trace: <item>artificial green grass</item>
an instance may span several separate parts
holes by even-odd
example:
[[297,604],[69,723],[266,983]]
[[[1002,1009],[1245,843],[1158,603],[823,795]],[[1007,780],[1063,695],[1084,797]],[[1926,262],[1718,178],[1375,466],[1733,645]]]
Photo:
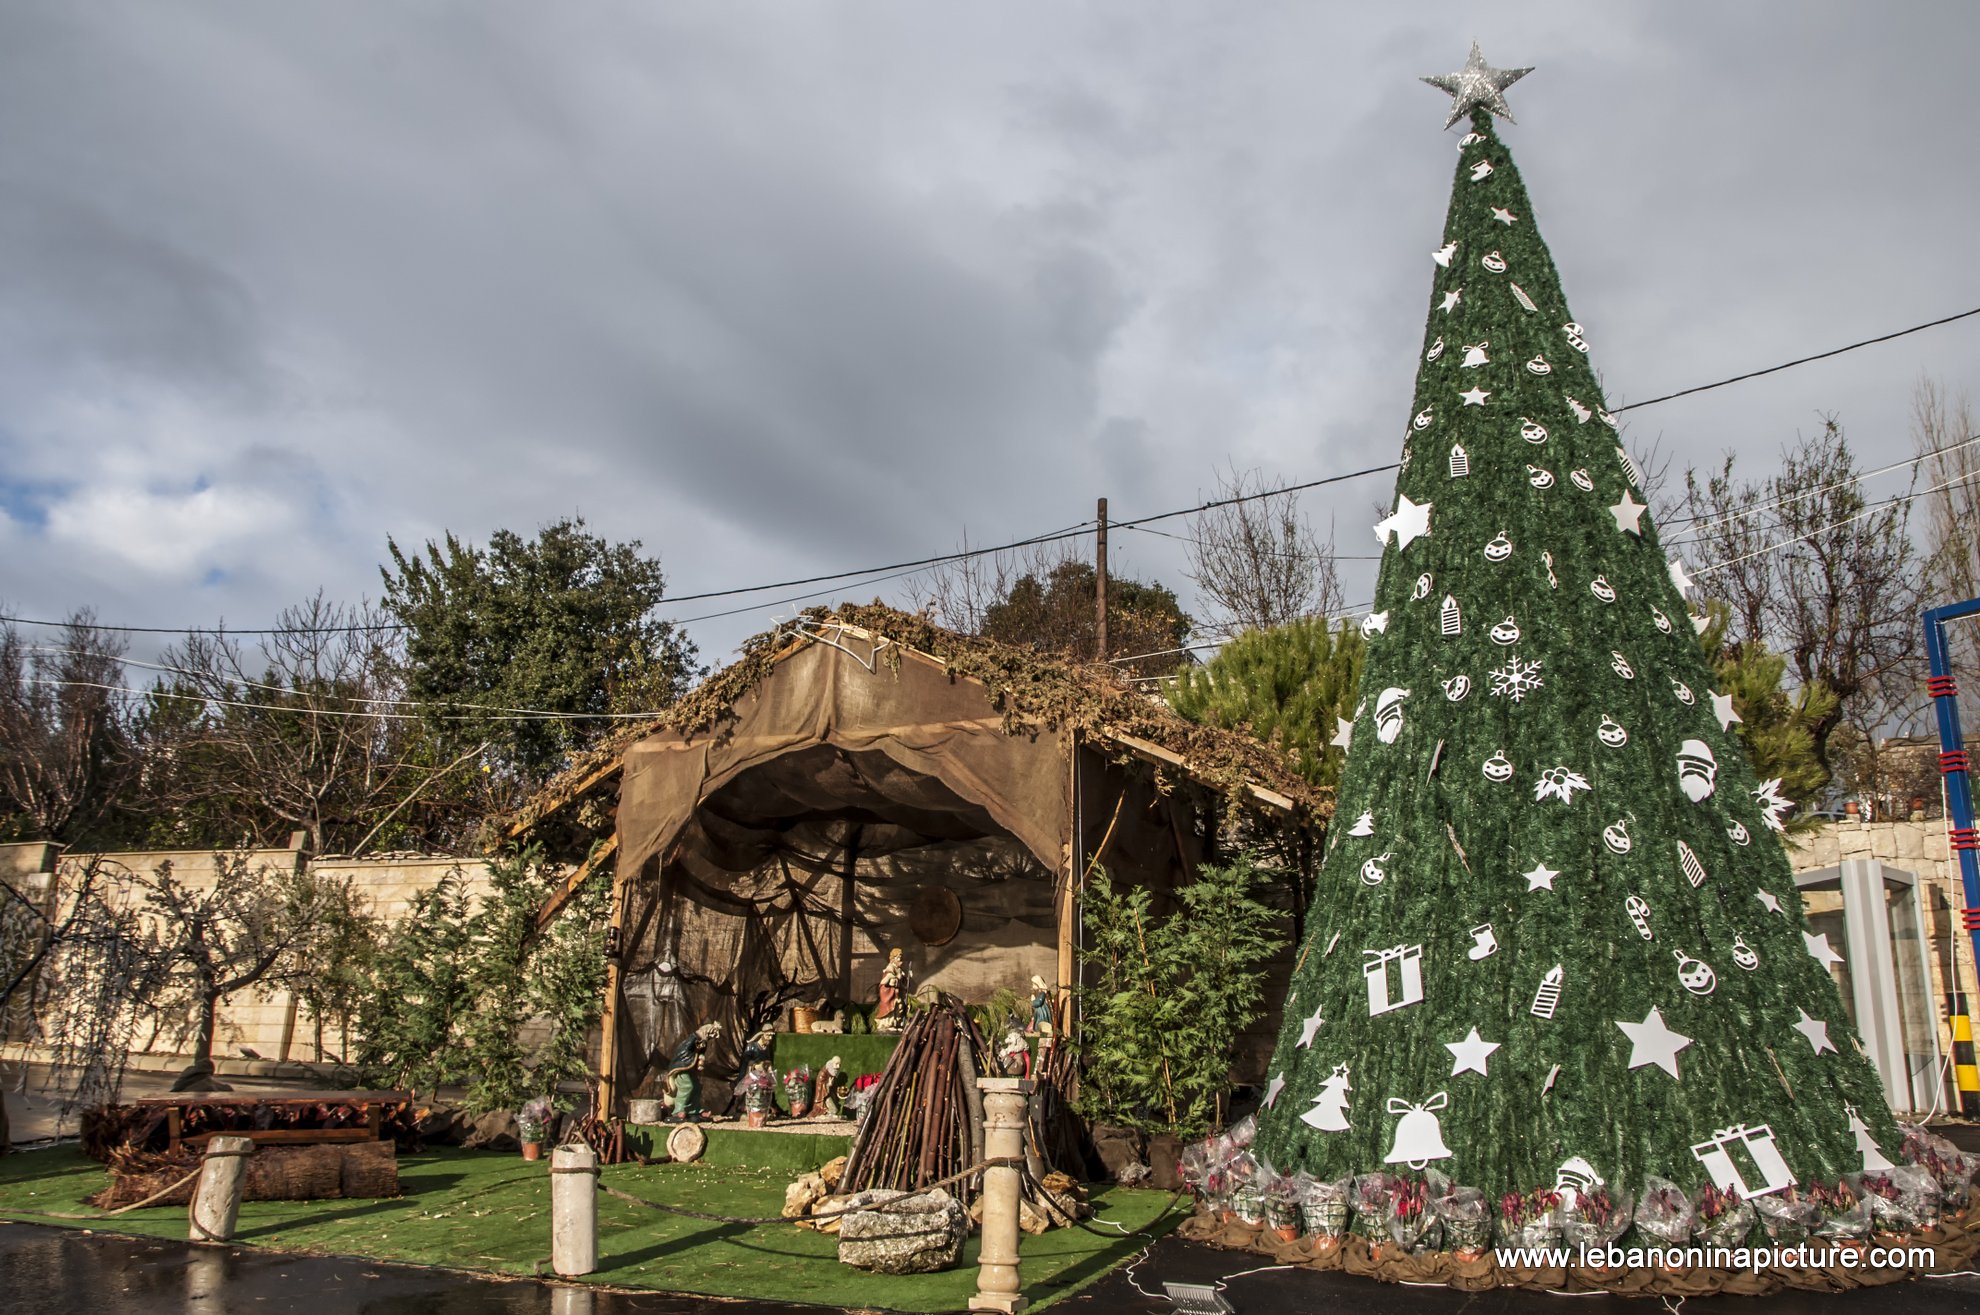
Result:
[[[550,1251],[548,1161],[526,1162],[515,1155],[445,1149],[399,1159],[404,1196],[393,1200],[243,1203],[236,1244],[525,1275]],[[962,1310],[976,1285],[977,1238],[966,1244],[962,1266],[944,1273],[908,1276],[875,1275],[836,1263],[836,1238],[784,1224],[753,1226],[716,1223],[649,1211],[601,1194],[599,1201],[600,1269],[586,1281],[622,1287],[918,1312]],[[148,1236],[185,1238],[184,1207],[156,1207],[101,1221],[51,1220],[46,1212],[89,1212],[82,1199],[108,1182],[104,1168],[67,1147],[0,1157],[0,1217]],[[761,1217],[777,1215],[788,1175],[775,1169],[699,1164],[644,1167],[624,1164],[605,1170],[605,1182],[635,1196],[708,1213]],[[1020,1239],[1025,1294],[1039,1306],[1084,1285],[1140,1252],[1148,1237],[1104,1237],[1075,1228]],[[1185,1216],[1164,1193],[1107,1188],[1093,1198],[1098,1214],[1131,1229],[1165,1232]]]

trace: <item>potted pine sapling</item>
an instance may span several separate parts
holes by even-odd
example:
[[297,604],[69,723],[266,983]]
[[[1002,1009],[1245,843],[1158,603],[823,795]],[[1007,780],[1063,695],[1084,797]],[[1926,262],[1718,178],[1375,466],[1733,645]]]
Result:
[[554,1111],[550,1097],[540,1096],[531,1099],[522,1106],[517,1115],[518,1136],[524,1160],[534,1161],[541,1157],[542,1149]]

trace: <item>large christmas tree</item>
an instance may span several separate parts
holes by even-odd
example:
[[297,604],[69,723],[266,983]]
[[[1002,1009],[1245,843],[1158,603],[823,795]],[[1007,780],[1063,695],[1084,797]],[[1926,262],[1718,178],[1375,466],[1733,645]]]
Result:
[[1387,545],[1366,633],[1369,641],[1333,837],[1286,1002],[1257,1143],[1266,1160],[1322,1178],[1429,1165],[1493,1196],[1595,1177],[1628,1192],[1654,1174],[1692,1189],[1710,1181],[1752,1197],[1881,1163],[1852,1128],[1894,1154],[1899,1135],[1830,975],[1827,937],[1810,937],[1779,831],[1788,803],[1754,777],[1695,639],[1683,566],[1660,550],[1634,464],[1623,448],[1512,157],[1491,125],[1515,72],[1485,67],[1475,47],[1467,70],[1433,82],[1454,95],[1453,123],[1470,110],[1441,244],[1429,253],[1435,280],[1392,514],[1375,527]]

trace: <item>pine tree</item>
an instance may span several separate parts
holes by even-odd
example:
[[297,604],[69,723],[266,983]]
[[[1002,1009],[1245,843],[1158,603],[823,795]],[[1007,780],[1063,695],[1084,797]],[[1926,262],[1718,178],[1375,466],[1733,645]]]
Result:
[[1345,755],[1328,744],[1338,716],[1352,709],[1365,643],[1351,622],[1332,629],[1326,617],[1299,619],[1267,630],[1248,630],[1231,639],[1202,670],[1185,670],[1165,686],[1165,696],[1173,709],[1191,721],[1246,731],[1277,750],[1297,773],[1316,784],[1333,786]]
[[[1898,1145],[1871,1065],[1855,1045],[1822,938],[1808,936],[1790,866],[1776,838],[1786,801],[1753,778],[1509,152],[1477,108],[1455,172],[1339,799],[1339,815],[1284,1009],[1257,1149],[1279,1168],[1329,1178],[1428,1162],[1490,1196],[1554,1185],[1562,1164],[1584,1158],[1620,1194],[1654,1174],[1694,1188],[1709,1181],[1762,1193],[1794,1180],[1830,1182],[1865,1165],[1851,1113],[1860,1112],[1871,1144]],[[1442,81],[1463,110],[1477,104],[1504,113],[1498,92],[1513,76],[1483,66]],[[1354,1075],[1344,1130],[1322,1132],[1302,1117],[1347,1063]]]

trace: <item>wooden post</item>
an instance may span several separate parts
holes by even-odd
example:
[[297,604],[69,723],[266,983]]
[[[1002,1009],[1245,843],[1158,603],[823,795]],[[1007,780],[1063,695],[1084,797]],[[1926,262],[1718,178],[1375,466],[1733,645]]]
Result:
[[208,1140],[202,1163],[201,1173],[189,1206],[189,1239],[195,1241],[230,1241],[235,1231],[246,1171],[246,1158],[254,1152],[254,1142],[247,1137],[215,1135]]
[[628,948],[620,943],[631,878],[622,860],[615,864],[610,919],[607,932],[608,942],[617,951],[609,957],[601,1022],[601,1051],[599,1059],[598,1108],[593,1111],[593,1116],[605,1121],[616,1114],[617,1078],[617,1040],[621,971],[621,962]]
[[1056,909],[1057,954],[1056,958],[1057,988],[1062,994],[1071,990],[1077,965],[1076,950],[1079,913],[1079,888],[1083,874],[1082,836],[1079,802],[1079,743],[1077,729],[1068,729],[1065,735],[1068,767],[1067,790],[1068,841],[1065,847],[1066,867]]
[[854,916],[856,869],[860,842],[863,835],[863,825],[854,822],[849,831],[842,882],[839,939],[842,978],[841,983],[842,994],[849,1008],[853,1000],[853,920]]
[[1108,500],[1103,497],[1098,500],[1097,516],[1098,524],[1096,546],[1096,661],[1105,662],[1109,659],[1108,599],[1109,591],[1108,554]]
[[[1013,1163],[985,1169],[978,1290],[968,1301],[968,1309],[1014,1315],[1027,1305],[1021,1286],[1019,1246],[1020,1173]],[[1019,1160],[1025,1155],[1024,1132],[1028,1100],[1035,1084],[1027,1078],[978,1078],[976,1085],[983,1093],[986,1160]]]
[[597,1247],[596,1240],[597,1154],[587,1145],[559,1145],[552,1152],[552,1267],[559,1276],[574,1277],[589,1274],[597,1268]]

